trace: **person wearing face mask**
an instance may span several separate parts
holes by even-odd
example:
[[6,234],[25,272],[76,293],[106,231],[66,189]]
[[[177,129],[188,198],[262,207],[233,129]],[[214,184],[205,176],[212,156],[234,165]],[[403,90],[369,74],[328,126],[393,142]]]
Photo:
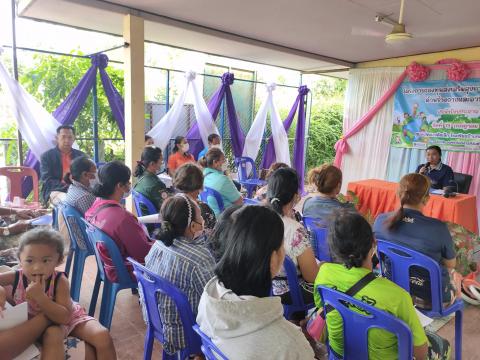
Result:
[[[167,189],[165,184],[161,181],[157,175],[161,170],[163,162],[162,152],[160,148],[152,146],[148,146],[143,149],[140,161],[137,161],[137,165],[134,172],[135,182],[134,189],[150,200],[158,212],[164,200],[171,195]],[[138,214],[138,216],[149,215],[148,211],[142,204],[141,207],[142,214]]]
[[[185,294],[191,307],[194,316],[196,316],[198,304],[205,285],[214,275],[213,270],[215,262],[206,245],[204,237],[198,235],[203,233],[204,222],[198,205],[186,194],[181,193],[167,199],[163,204],[159,214],[162,220],[160,232],[157,236],[159,240],[155,242],[145,259],[145,266],[150,270],[170,282]],[[163,348],[168,354],[173,354],[186,346],[183,328],[177,308],[169,296],[159,293],[157,298],[159,314],[162,321],[164,338]],[[142,307],[145,311],[145,305],[141,296]]]
[[168,159],[168,169],[169,175],[173,177],[177,168],[182,165],[186,163],[195,162],[193,155],[189,153],[189,146],[188,142],[186,138],[182,136],[177,136],[175,139],[175,144],[173,150],[173,154],[170,155]]
[[98,181],[97,169],[95,163],[86,156],[82,156],[73,160],[70,167],[70,172],[67,173],[63,179],[65,183],[70,185],[64,202],[74,207],[83,215],[92,205],[96,198],[93,192],[93,188]]
[[[222,151],[217,148],[211,148],[200,162],[200,164],[204,169],[204,186],[216,190],[222,197],[225,209],[234,204],[239,205],[243,204],[243,197],[236,187],[232,180],[227,176],[224,173],[227,169],[226,159]],[[216,217],[220,214],[220,210],[215,199],[209,196],[208,200],[208,204],[215,213]]]
[[209,149],[213,148],[217,148],[222,149],[221,144],[221,139],[219,135],[215,133],[209,135],[207,139],[208,141],[208,147],[204,148],[198,155],[197,162],[205,156]]
[[[313,289],[312,285],[319,270],[319,266],[316,261],[309,237],[303,225],[296,220],[293,209],[300,199],[298,192],[299,188],[299,182],[297,172],[291,168],[280,168],[271,174],[268,180],[267,200],[270,205],[281,217],[283,221],[285,229],[284,236],[284,245],[286,253],[292,260],[296,264],[303,296],[306,304],[313,302]],[[290,291],[284,270],[282,269],[280,276],[273,281],[273,294],[280,296],[283,304],[291,304],[291,300]],[[295,320],[301,320],[305,314],[301,313],[295,315]]]
[[[126,265],[130,272],[132,272],[131,264],[125,259],[131,257],[140,263],[144,263],[144,259],[152,245],[148,236],[141,225],[133,214],[124,209],[120,202],[125,198],[129,196],[131,192],[131,186],[130,182],[131,172],[129,168],[120,161],[113,161],[107,163],[100,168],[98,175],[99,181],[94,187],[93,192],[97,197],[91,208],[85,213],[85,217],[88,222],[97,227],[113,239],[117,245]],[[109,279],[113,282],[117,280],[117,275],[111,259],[105,247],[100,246],[100,254],[105,264],[106,274]]]
[[173,179],[173,185],[176,191],[185,194],[200,207],[201,212],[205,225],[206,235],[209,235],[216,223],[216,218],[215,214],[209,205],[199,200],[199,195],[203,188],[204,178],[201,168],[197,165],[193,163],[187,163],[178,168]]

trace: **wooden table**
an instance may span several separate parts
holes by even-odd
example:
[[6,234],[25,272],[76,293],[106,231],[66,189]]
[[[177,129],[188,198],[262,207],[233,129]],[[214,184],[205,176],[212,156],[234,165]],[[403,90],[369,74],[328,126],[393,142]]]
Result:
[[[468,230],[478,234],[477,212],[476,205],[476,197],[471,195],[459,194],[455,197],[451,198],[446,198],[441,195],[430,194],[430,198],[423,211],[424,215],[458,224],[463,226]],[[359,198],[359,210],[363,215],[369,212],[374,219],[381,213],[395,211],[400,205],[396,192],[398,187],[397,183],[374,179],[359,181],[348,183],[348,190],[354,192]]]

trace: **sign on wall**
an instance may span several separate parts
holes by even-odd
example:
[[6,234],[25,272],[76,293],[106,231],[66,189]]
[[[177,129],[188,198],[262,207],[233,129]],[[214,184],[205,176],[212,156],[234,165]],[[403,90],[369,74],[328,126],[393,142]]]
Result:
[[398,89],[395,95],[391,145],[396,147],[424,149],[431,145],[439,145],[443,150],[469,152],[480,152],[480,79],[472,79],[460,82],[445,80],[418,82],[404,82]]

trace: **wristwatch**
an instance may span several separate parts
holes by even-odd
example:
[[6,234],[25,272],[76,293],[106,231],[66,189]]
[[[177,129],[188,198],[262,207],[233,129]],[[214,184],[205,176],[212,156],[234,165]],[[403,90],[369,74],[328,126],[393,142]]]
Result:
[[10,234],[9,228],[7,227],[6,226],[3,230],[3,236],[9,236]]

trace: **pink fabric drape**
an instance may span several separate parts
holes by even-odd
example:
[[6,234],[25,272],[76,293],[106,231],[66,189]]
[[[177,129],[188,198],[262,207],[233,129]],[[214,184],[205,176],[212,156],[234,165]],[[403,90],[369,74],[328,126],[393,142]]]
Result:
[[[480,153],[471,153],[453,152],[449,152],[447,160],[447,164],[456,172],[472,175],[473,177],[472,182],[470,186],[469,194],[476,196],[477,203],[477,217],[480,216],[478,209],[480,209]],[[479,221],[480,224],[480,218]]]
[[406,77],[407,73],[405,70],[392,85],[390,88],[375,104],[363,117],[356,122],[354,126],[345,133],[344,133],[342,137],[335,145],[336,154],[334,164],[336,167],[341,168],[343,156],[348,150],[348,145],[347,140],[358,132],[372,120],[375,115],[383,106],[388,100],[396,91]]

